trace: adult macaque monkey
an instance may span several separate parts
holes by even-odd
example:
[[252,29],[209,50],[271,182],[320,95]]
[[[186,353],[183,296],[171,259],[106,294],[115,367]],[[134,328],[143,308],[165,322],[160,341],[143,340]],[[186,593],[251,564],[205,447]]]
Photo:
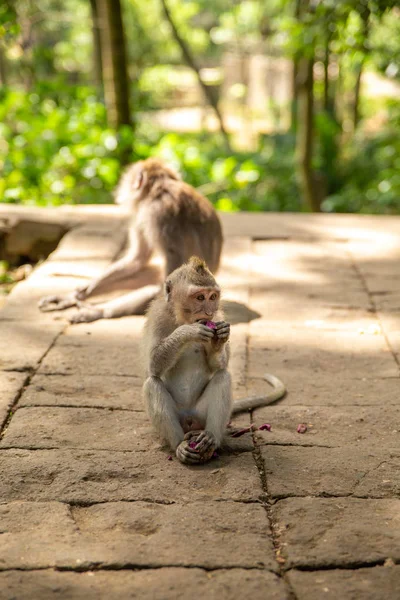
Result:
[[101,277],[65,296],[46,296],[39,301],[39,308],[44,311],[60,310],[74,306],[82,308],[69,319],[73,323],[94,321],[100,318],[111,318],[140,313],[156,295],[161,288],[156,285],[146,285],[119,298],[100,305],[87,305],[82,302],[100,291],[103,292],[111,284],[134,276],[146,266],[154,251],[158,251],[164,258],[164,280],[169,274],[188,260],[194,254],[204,259],[214,273],[218,269],[223,239],[220,221],[211,203],[191,186],[181,181],[176,172],[156,158],[150,158],[129,166],[121,178],[115,194],[116,203],[128,209],[132,216],[129,230],[128,249],[124,256],[109,267]]
[[166,279],[164,296],[160,295],[151,305],[147,317],[143,340],[147,372],[147,378],[142,388],[148,413],[155,428],[175,452],[178,459],[183,463],[195,464],[209,460],[222,442],[231,414],[270,404],[285,395],[285,386],[275,376],[264,376],[275,388],[269,395],[245,398],[232,404],[231,379],[228,370],[230,325],[224,321],[219,309],[220,289],[204,261],[193,256],[188,262],[176,270]]

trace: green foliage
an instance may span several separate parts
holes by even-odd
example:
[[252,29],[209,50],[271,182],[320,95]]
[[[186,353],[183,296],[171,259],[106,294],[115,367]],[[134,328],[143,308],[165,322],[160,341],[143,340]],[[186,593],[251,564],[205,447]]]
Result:
[[372,137],[360,132],[344,149],[341,160],[338,165],[338,177],[342,184],[340,189],[334,194],[325,199],[322,206],[323,210],[329,212],[354,212],[380,214],[400,214],[400,139],[398,135],[400,124],[400,109],[398,105],[392,107],[389,123],[385,129]]
[[186,181],[195,187],[199,187],[220,210],[270,211],[301,210],[300,202],[294,177],[293,141],[290,136],[269,136],[264,138],[257,152],[239,152],[233,156],[227,153],[212,134],[182,134],[170,133],[161,137],[158,143],[150,146],[146,144],[136,145],[136,150],[143,159],[149,155],[156,155],[168,161],[177,167]]
[[[139,124],[134,141],[131,129],[125,127],[118,133],[106,127],[105,106],[98,102],[90,89],[79,87],[71,88],[42,85],[30,94],[14,91],[0,92],[0,195],[2,201],[46,206],[67,203],[99,203],[112,201],[110,193],[115,186],[121,172],[121,157],[130,151],[132,160],[159,156],[177,167],[186,181],[206,194],[218,209],[230,211],[301,211],[301,201],[295,178],[294,139],[292,134],[268,135],[261,140],[258,151],[227,154],[218,135],[206,133],[194,134],[161,133],[144,122]],[[400,107],[394,103],[385,129],[374,136],[359,133],[339,150],[339,127],[329,115],[320,114],[316,123],[320,141],[315,166],[327,175],[330,194],[323,203],[322,210],[329,212],[359,212],[400,214],[400,140],[397,133],[400,127]]]
[[0,179],[0,197],[6,202],[42,205],[55,205],[63,203],[109,202],[109,193],[119,177],[121,155],[132,146],[132,132],[128,127],[117,132],[107,128],[105,109],[89,89],[81,87],[73,88],[59,87],[54,89],[45,84],[29,94],[18,91],[1,91],[0,96]]
[[0,261],[0,285],[5,284],[9,284],[14,283],[14,280],[8,271],[9,267],[8,263],[5,261]]

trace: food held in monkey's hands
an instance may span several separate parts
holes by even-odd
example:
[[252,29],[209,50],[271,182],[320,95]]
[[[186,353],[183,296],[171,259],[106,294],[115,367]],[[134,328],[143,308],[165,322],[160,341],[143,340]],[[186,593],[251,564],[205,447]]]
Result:
[[186,444],[190,449],[198,454],[200,464],[210,461],[209,460],[214,457],[215,449],[214,445],[206,446],[203,450],[202,447],[203,445],[198,443],[198,436],[203,432],[191,432],[184,437],[186,438],[182,444]]
[[217,326],[215,322],[211,321],[206,321],[204,324],[209,328],[215,330],[217,329]]

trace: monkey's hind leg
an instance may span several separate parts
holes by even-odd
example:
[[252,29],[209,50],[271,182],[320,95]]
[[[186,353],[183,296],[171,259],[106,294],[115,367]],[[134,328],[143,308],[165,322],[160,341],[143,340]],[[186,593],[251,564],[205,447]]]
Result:
[[183,463],[192,464],[198,463],[200,459],[198,452],[191,448],[188,444],[184,443],[184,432],[181,425],[177,408],[175,401],[160,378],[152,376],[145,381],[143,388],[143,392],[148,414],[154,427],[163,439],[167,440],[170,446],[176,453],[177,458]]
[[148,285],[123,296],[98,305],[94,305],[79,303],[80,310],[70,317],[70,323],[86,323],[98,320],[103,318],[107,319],[140,314],[144,313],[149,304],[160,291],[160,286],[154,285]]
[[231,379],[229,372],[224,369],[217,371],[207,385],[196,406],[196,410],[199,415],[205,422],[205,430],[201,432],[197,438],[196,450],[202,455],[206,455],[211,458],[215,450],[220,446],[225,434],[226,428],[230,417],[232,400]]

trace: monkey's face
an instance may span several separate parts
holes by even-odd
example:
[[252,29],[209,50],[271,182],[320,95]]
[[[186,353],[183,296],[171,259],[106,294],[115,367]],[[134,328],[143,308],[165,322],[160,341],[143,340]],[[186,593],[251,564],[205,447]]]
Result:
[[219,307],[220,293],[219,288],[205,288],[192,286],[187,292],[185,297],[182,298],[181,303],[181,309],[177,315],[180,322],[190,324],[203,320],[212,320]]

